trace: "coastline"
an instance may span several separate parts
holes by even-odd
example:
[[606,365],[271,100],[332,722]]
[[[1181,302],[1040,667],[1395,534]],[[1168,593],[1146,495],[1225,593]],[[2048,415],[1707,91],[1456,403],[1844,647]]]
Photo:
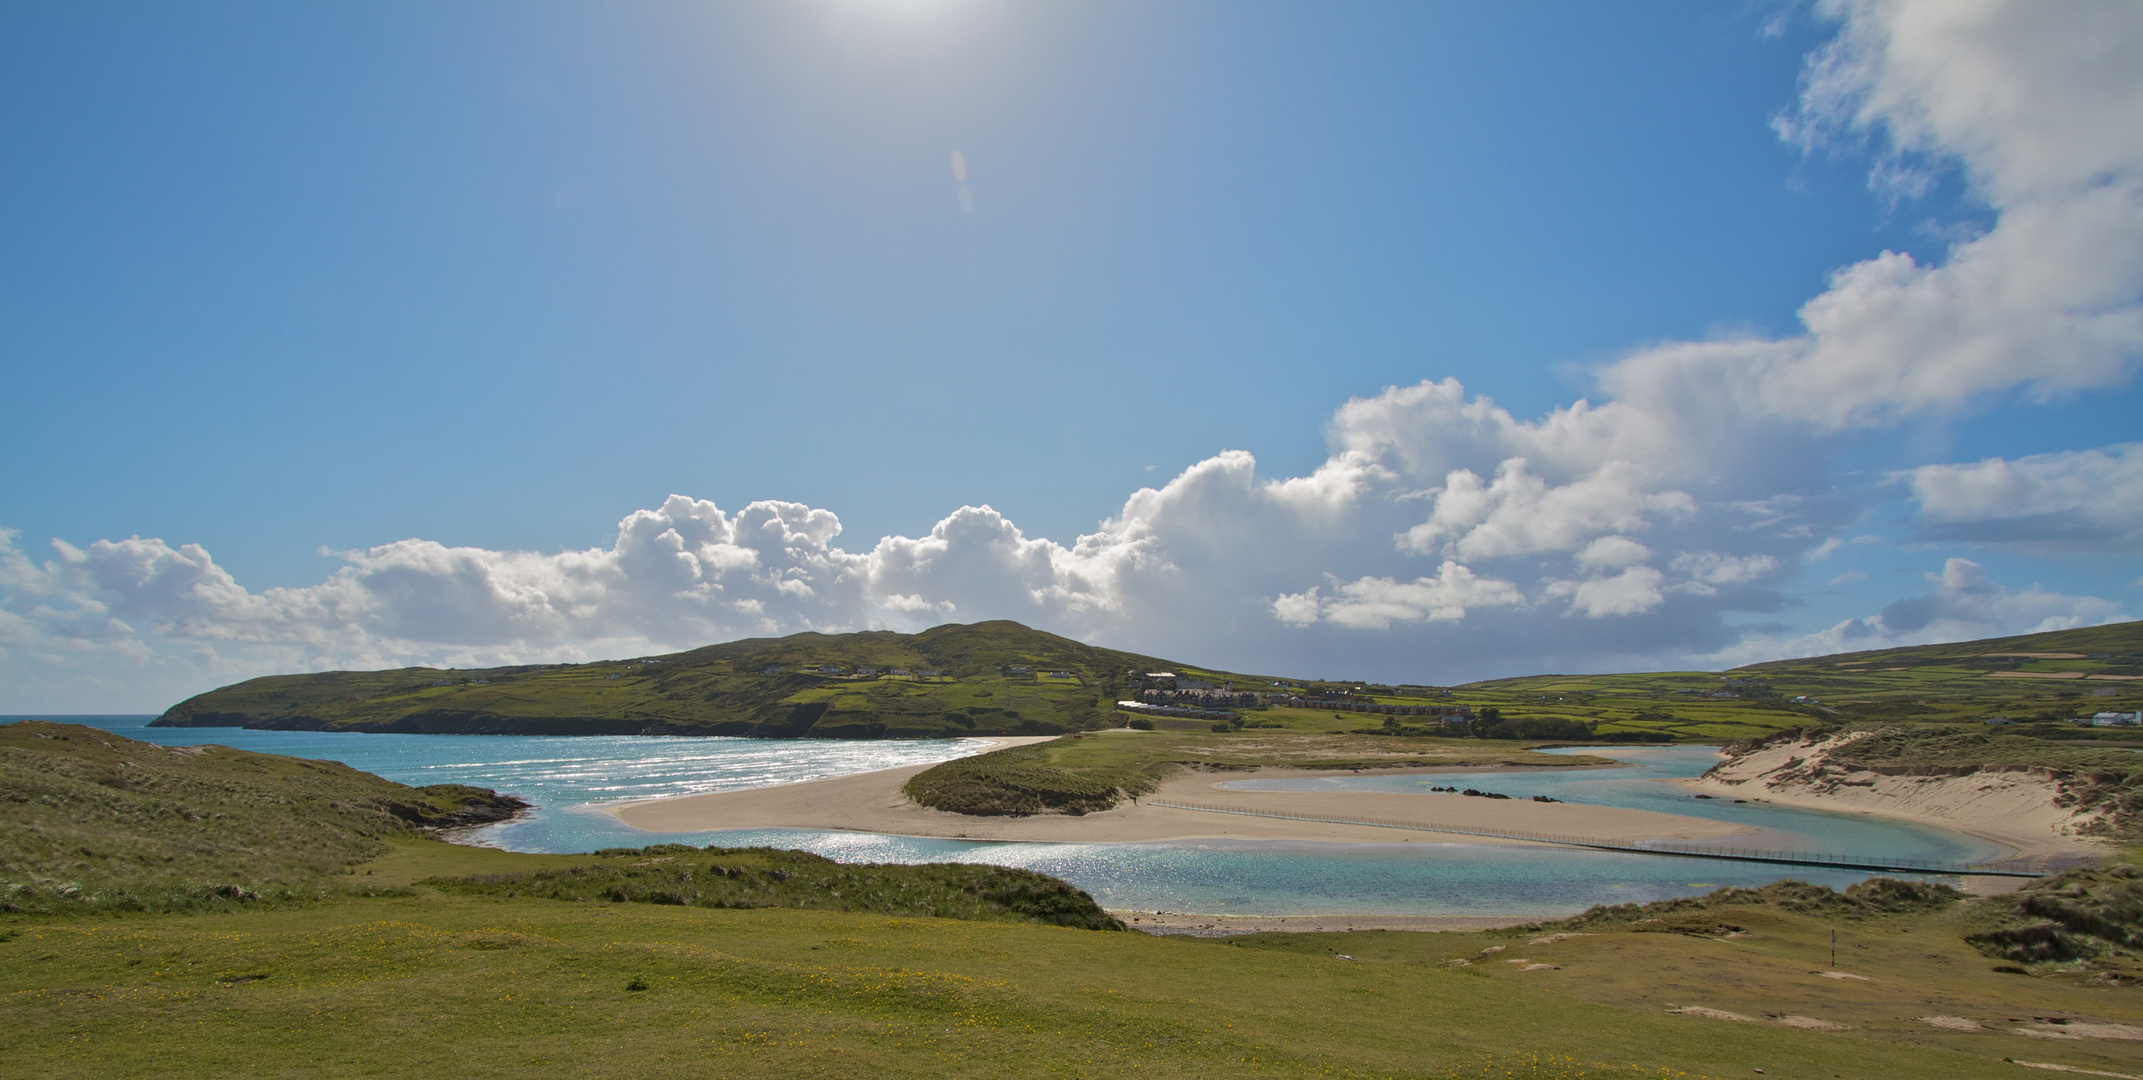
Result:
[[[1240,780],[1331,776],[1329,770],[1271,767],[1249,770],[1183,770],[1142,801],[1085,816],[974,817],[919,807],[901,791],[907,779],[931,766],[921,765],[746,790],[622,803],[600,808],[627,827],[652,833],[783,827],[983,841],[1109,843],[1223,840],[1255,842],[1432,843],[1543,846],[1523,840],[1195,811],[1150,805],[1150,801],[1191,802],[1237,810],[1341,818],[1379,818],[1451,827],[1573,834],[1618,841],[1715,839],[1754,832],[1751,828],[1705,818],[1579,803],[1541,803],[1428,794],[1349,791],[1267,792],[1222,789],[1219,785]],[[2050,789],[2019,774],[2000,774],[1996,785],[1983,778],[1889,777],[1823,794],[1747,787],[1772,762],[1738,763],[1728,774],[1671,781],[1684,790],[1836,813],[1854,813],[1952,830],[2014,849],[2018,857],[2103,855],[2104,845],[2072,835],[2072,816],[2052,805]],[[1499,928],[1561,917],[1553,914],[1422,916],[1380,914],[1284,916],[1129,910],[1111,912],[1142,932],[1199,936],[1381,930],[1421,932]],[[1389,775],[1451,775],[1513,771],[1510,766],[1428,766],[1377,771]],[[2014,892],[2022,879],[1966,875],[1964,891],[1984,896]],[[988,739],[998,745],[1028,745],[1050,737]]]
[[2017,858],[2108,854],[2112,846],[2074,832],[2090,819],[2055,805],[2056,783],[2026,772],[1982,772],[1962,776],[1886,775],[1854,769],[1843,782],[1826,783],[1820,793],[1801,780],[1786,782],[1764,779],[1791,770],[1804,757],[1814,757],[1824,747],[1792,743],[1760,750],[1722,764],[1701,777],[1673,781],[1684,789],[1721,797],[1748,798],[1796,808],[1856,814],[1947,829],[2013,848]]
[[1267,916],[1111,910],[1111,914],[1123,920],[1130,929],[1159,936],[1226,937],[1266,933],[1328,933],[1372,931],[1427,932],[1462,932],[1503,928],[1562,919],[1563,915],[1505,916],[1422,916],[1362,915]]
[[[1537,846],[1525,841],[1451,834],[1428,834],[1381,827],[1220,814],[1133,803],[1085,816],[974,817],[918,806],[900,790],[907,779],[931,766],[910,766],[834,778],[743,790],[624,803],[602,808],[627,827],[656,833],[787,827],[971,840],[1123,843],[1209,839],[1349,843],[1460,843]],[[1386,792],[1260,792],[1219,789],[1218,784],[1237,780],[1332,775],[1327,771],[1281,768],[1217,772],[1186,771],[1168,779],[1148,800],[1192,801],[1242,810],[1350,818],[1385,818],[1464,828],[1579,834],[1613,840],[1703,840],[1750,833],[1747,827],[1706,819],[1615,807]],[[1454,775],[1511,771],[1509,766],[1442,767],[1381,770],[1380,774]]]

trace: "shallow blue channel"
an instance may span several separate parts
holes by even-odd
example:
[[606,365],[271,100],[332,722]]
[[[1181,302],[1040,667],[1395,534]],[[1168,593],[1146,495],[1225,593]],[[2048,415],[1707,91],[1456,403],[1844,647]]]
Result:
[[[1417,775],[1350,774],[1327,777],[1232,781],[1221,784],[1222,789],[1266,791],[1364,791],[1420,795],[1424,800],[1462,798],[1466,796],[1431,792],[1434,787],[1470,788],[1521,798],[1544,796],[1562,801],[1694,816],[1738,824],[1758,831],[1708,842],[1717,846],[1948,862],[1973,862],[2002,857],[2009,851],[2000,845],[1944,829],[1856,815],[1776,806],[1761,802],[1761,792],[1752,792],[1752,802],[1738,802],[1732,797],[1704,799],[1671,781],[1699,776],[1719,759],[1716,747],[1677,746],[1636,748],[1567,748],[1547,753],[1607,755],[1627,764],[1620,768],[1559,771],[1523,771]],[[1680,846],[1706,846],[1704,841],[1675,841]]]
[[[665,842],[798,848],[848,862],[968,862],[1028,868],[1070,880],[1112,909],[1272,915],[1557,915],[1604,903],[1645,902],[1792,877],[1841,888],[1868,876],[1848,871],[1566,849],[1439,842],[1430,834],[1395,834],[1392,843],[1350,844],[1215,841],[1108,844],[982,842],[810,830],[736,830],[673,834],[628,829],[598,807],[622,801],[755,787],[945,760],[981,750],[981,743],[957,740],[850,742],[615,736],[457,736],[148,728],[149,716],[49,716],[164,745],[220,744],[259,752],[335,760],[408,784],[461,783],[497,789],[536,803],[534,815],[477,833],[475,841],[519,851],[570,852]],[[1708,748],[1672,747],[1607,751],[1632,767],[1569,773],[1519,772],[1432,776],[1355,776],[1230,784],[1268,789],[1296,784],[1426,793],[1428,786],[1454,786],[1719,818],[1765,830],[1732,844],[1911,858],[1978,859],[2002,854],[1992,845],[1939,829],[1753,803],[1695,799],[1662,780],[1697,775],[1716,758]]]

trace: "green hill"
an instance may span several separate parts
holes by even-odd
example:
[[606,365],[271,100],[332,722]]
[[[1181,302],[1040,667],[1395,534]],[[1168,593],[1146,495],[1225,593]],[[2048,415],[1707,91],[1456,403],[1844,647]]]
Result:
[[221,688],[178,703],[153,723],[160,726],[499,734],[637,734],[857,738],[1059,733],[1108,725],[1124,674],[1168,665],[1156,658],[1092,646],[1006,621],[940,626],[920,633],[870,632],[741,640],[670,655],[593,663],[450,670],[424,668],[269,676]]
[[453,785],[412,788],[333,762],[260,754],[217,746],[166,748],[79,725],[26,721],[0,726],[0,894],[0,910],[37,909],[46,902],[71,901],[123,907],[165,907],[259,896],[305,885],[387,852],[392,839],[415,836],[418,830],[499,821],[528,804],[485,789]]
[[1722,672],[1695,671],[1594,675],[1539,675],[1472,683],[1458,689],[1467,701],[1514,716],[1570,718],[1594,724],[1596,734],[1651,733],[1683,740],[1735,740],[1816,721],[1977,723],[1996,714],[2020,721],[2057,722],[2102,711],[2133,711],[2143,707],[2143,621],[1959,643],[1913,646],[1762,663]]
[[[241,726],[254,728],[497,734],[639,734],[859,738],[1061,733],[1115,725],[1111,711],[1127,673],[1166,669],[1212,681],[1269,689],[1276,681],[1089,645],[1005,621],[940,626],[920,633],[805,634],[724,643],[672,655],[593,663],[450,670],[425,668],[269,676],[214,690],[179,703],[154,722],[158,726]],[[1344,692],[1356,703],[1411,705],[1464,703],[1497,710],[1504,723],[1461,732],[1404,725],[1396,733],[1575,739],[1735,740],[1815,721],[1972,721],[1995,714],[2040,721],[2143,707],[2143,622],[1960,643],[1909,647],[1757,664],[1729,671],[1525,676],[1454,687],[1303,682],[1303,686]],[[1254,714],[1253,727],[1323,733],[1381,733],[1381,719],[1358,711],[1279,706]],[[1178,730],[1204,730],[1205,721],[1162,721]]]
[[[413,788],[340,764],[212,746],[164,747],[77,725],[24,720],[0,729],[0,915],[196,911],[317,903],[345,894],[397,891],[415,881],[454,895],[737,909],[773,907],[1122,929],[1083,892],[1040,873],[992,866],[840,864],[806,852],[665,845],[566,856],[513,853],[437,842],[440,829],[502,820],[529,804],[485,789],[450,784]],[[366,881],[382,859],[426,868],[395,883]]]

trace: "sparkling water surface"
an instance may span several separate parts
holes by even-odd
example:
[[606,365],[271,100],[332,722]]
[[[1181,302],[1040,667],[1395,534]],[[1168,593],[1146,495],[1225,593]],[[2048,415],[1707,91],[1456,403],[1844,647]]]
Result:
[[[148,728],[149,716],[52,717],[163,745],[220,744],[253,751],[334,760],[408,784],[461,783],[496,789],[538,804],[532,816],[476,832],[474,842],[520,851],[569,852],[666,842],[798,848],[844,861],[985,863],[1034,869],[1075,883],[1111,909],[1266,915],[1558,915],[1601,903],[1643,902],[1792,877],[1840,888],[1868,876],[1849,871],[1567,849],[1442,842],[1429,833],[1396,834],[1390,844],[1220,841],[1093,844],[968,841],[812,830],[740,830],[653,834],[624,826],[599,808],[620,801],[757,787],[945,760],[988,749],[981,740],[847,741],[618,736],[480,736],[258,731],[234,728]],[[1631,767],[1567,772],[1511,772],[1236,781],[1226,787],[1257,790],[1346,789],[1420,793],[1424,799],[1464,797],[1427,793],[1430,786],[1456,786],[1729,820],[1763,831],[1721,843],[1891,857],[1974,859],[2002,855],[1997,846],[1945,830],[1846,815],[1695,798],[1663,780],[1698,775],[1717,758],[1711,747],[1564,750],[1615,757]]]

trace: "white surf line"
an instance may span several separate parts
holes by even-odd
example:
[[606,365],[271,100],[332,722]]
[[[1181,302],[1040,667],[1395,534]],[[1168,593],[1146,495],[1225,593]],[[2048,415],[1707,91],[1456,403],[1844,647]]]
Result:
[[2042,869],[2017,869],[1930,860],[1869,858],[1865,857],[1734,848],[1708,848],[1648,846],[1575,835],[1480,829],[1373,818],[1342,818],[1156,800],[1148,798],[1141,804],[1210,813],[1477,836],[1653,855],[1864,870],[1882,870],[1949,875],[1999,876],[2038,878],[2050,873]]

